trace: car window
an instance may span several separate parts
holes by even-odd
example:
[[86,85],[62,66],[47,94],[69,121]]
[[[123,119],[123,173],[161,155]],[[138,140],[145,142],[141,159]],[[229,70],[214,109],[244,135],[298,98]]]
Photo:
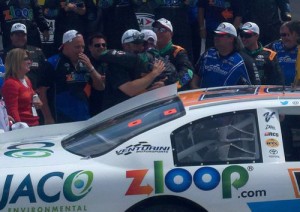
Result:
[[259,144],[259,135],[256,112],[255,110],[251,111],[229,113],[207,117],[193,122],[183,126],[173,132],[171,136],[174,153],[175,164],[179,166],[184,165],[194,165],[217,164],[239,163],[254,162],[261,162],[261,152]]
[[293,115],[281,113],[280,116],[280,120],[282,136],[284,148],[285,156],[285,160],[288,161],[300,161],[300,127],[298,123],[300,123],[300,115]]
[[141,133],[177,118],[185,115],[185,110],[182,103],[178,97],[174,97],[167,99],[158,101],[148,105],[142,106],[139,108],[111,118],[73,135],[63,140],[62,144],[65,149],[75,154],[85,157],[95,157],[104,154],[131,138]]

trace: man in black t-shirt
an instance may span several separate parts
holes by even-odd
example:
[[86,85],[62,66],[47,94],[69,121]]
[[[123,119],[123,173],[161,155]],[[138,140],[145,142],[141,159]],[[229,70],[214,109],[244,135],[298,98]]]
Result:
[[[143,51],[144,35],[138,31],[133,29],[130,29],[125,32],[122,37],[121,41],[125,52],[121,51],[114,50],[110,53],[113,57],[114,60],[123,60],[125,64],[123,66],[119,63],[114,62],[110,62],[108,66],[109,71],[106,75],[106,89],[104,103],[104,107],[108,108],[137,95],[147,91],[147,89],[152,83],[158,75],[159,76],[164,70],[164,65],[163,61],[156,61],[153,65],[153,70],[146,75],[141,78],[141,73],[146,71],[141,70],[146,68],[145,63],[141,59],[136,53]],[[103,57],[111,56],[110,55],[104,54]],[[104,60],[106,58],[100,58],[100,60]]]
[[[96,70],[99,73],[104,77],[105,75],[108,71],[108,64],[99,59],[103,53],[107,50],[107,46],[106,39],[101,33],[97,33],[92,35],[88,38],[88,45],[89,53],[87,54]],[[89,101],[90,112],[91,116],[97,115],[99,113],[103,110],[103,99],[104,91],[102,90],[97,90],[92,87],[90,96]]]

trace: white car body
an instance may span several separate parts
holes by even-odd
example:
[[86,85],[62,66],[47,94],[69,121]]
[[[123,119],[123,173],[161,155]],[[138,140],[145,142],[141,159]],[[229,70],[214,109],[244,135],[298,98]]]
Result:
[[[92,212],[105,211],[164,211],[175,208],[179,211],[208,211],[212,212],[227,211],[298,211],[300,207],[300,161],[294,158],[288,159],[290,153],[283,145],[286,132],[293,136],[292,151],[297,152],[297,129],[281,130],[284,120],[300,116],[300,91],[276,86],[262,86],[252,87],[238,86],[188,91],[177,94],[175,85],[171,85],[138,96],[116,106],[86,121],[66,124],[59,124],[35,127],[8,132],[0,135],[0,211],[16,212],[77,211],[88,211]],[[293,122],[296,128],[300,124]]]

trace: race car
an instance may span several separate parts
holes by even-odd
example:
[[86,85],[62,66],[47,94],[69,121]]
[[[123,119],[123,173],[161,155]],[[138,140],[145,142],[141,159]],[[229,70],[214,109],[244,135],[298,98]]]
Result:
[[194,90],[177,93],[176,85],[170,85],[135,97],[111,108],[86,121],[64,124],[58,124],[28,128],[0,134],[0,197],[0,211],[16,212],[81,211],[98,212],[105,211],[181,211],[238,212],[257,211],[299,211],[300,205],[300,153],[300,90],[281,86],[237,86]]

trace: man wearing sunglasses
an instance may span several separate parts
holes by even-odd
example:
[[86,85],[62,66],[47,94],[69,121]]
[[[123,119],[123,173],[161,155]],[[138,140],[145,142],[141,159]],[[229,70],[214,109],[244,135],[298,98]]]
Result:
[[222,22],[218,27],[215,32],[214,39],[214,47],[209,49],[201,57],[199,62],[200,66],[198,73],[194,77],[192,83],[192,88],[203,88],[225,86],[239,85],[244,84],[248,85],[255,84],[260,84],[260,81],[257,69],[252,58],[245,54],[239,51],[239,46],[237,38],[237,32],[235,28],[232,24],[226,22]]
[[280,28],[280,35],[281,39],[277,40],[270,44],[266,46],[266,47],[271,49],[276,52],[277,52],[278,61],[284,76],[285,84],[286,85],[291,85],[294,81],[296,70],[295,65],[298,51],[297,42],[299,40],[300,36],[300,21],[292,20],[294,21],[285,22]]
[[[107,63],[102,62],[99,58],[107,49],[107,46],[106,39],[103,34],[99,33],[98,33],[91,35],[88,39],[88,49],[89,51],[87,55],[88,56],[96,71],[104,77],[106,73],[108,68]],[[99,113],[103,110],[103,99],[104,91],[95,89],[92,86],[91,93],[89,100],[90,112],[91,116],[93,116]]]
[[277,58],[277,53],[267,48],[264,48],[261,43],[258,42],[260,31],[258,25],[252,22],[246,22],[242,27],[240,33],[240,37],[243,43],[245,52],[254,59],[256,66],[258,70],[260,79],[262,84],[269,85],[283,85],[283,77]]
[[159,54],[163,57],[170,60],[170,61],[175,67],[177,71],[177,75],[178,77],[177,82],[177,86],[178,90],[185,90],[189,88],[189,84],[193,77],[194,68],[188,57],[186,50],[180,46],[174,45],[172,41],[173,33],[173,27],[170,21],[164,18],[156,20],[153,24],[153,30],[157,36],[157,49],[159,50]]

